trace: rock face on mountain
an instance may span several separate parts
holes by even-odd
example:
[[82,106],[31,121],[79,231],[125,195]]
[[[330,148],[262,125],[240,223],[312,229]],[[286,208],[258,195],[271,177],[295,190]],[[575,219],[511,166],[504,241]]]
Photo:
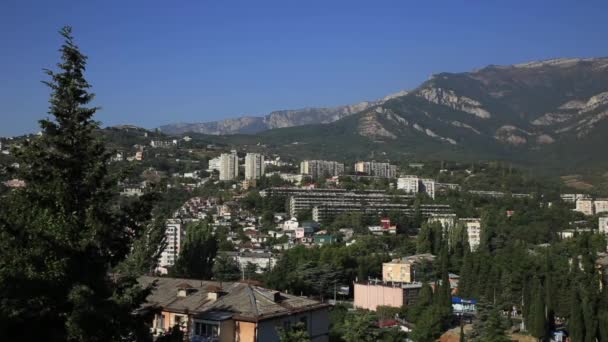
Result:
[[[583,167],[604,159],[607,168],[608,161],[602,148],[608,145],[608,58],[567,58],[503,66],[492,65],[465,73],[440,73],[433,76],[414,90],[375,101],[333,108],[314,108],[273,112],[264,117],[248,117],[196,125],[172,125],[163,129],[168,133],[180,133],[193,131],[210,134],[259,133],[251,137],[245,136],[249,141],[277,147],[282,152],[302,156],[336,158],[370,158],[391,154],[399,157],[496,159],[553,164],[556,168],[562,164]],[[221,137],[224,142],[235,142],[229,137]]]
[[340,106],[329,108],[307,108],[292,110],[286,110],[274,111],[263,117],[247,116],[211,122],[201,123],[182,123],[165,125],[160,127],[162,132],[168,134],[181,134],[189,132],[200,133],[212,135],[247,134],[257,133],[266,130],[314,124],[323,124],[330,123],[380,104],[397,97],[407,95],[407,91],[401,91],[397,93],[389,95],[381,99],[373,101],[366,101],[351,105]]
[[[390,100],[361,112],[358,134],[375,139],[393,140],[408,135],[419,135],[449,144],[459,144],[468,145],[482,138],[488,143],[510,146],[534,148],[573,138],[583,139],[608,117],[608,58],[592,58],[588,59],[557,59],[506,66],[490,66],[467,73],[442,73],[433,76],[419,87],[405,95]],[[382,134],[371,135],[370,126]]]

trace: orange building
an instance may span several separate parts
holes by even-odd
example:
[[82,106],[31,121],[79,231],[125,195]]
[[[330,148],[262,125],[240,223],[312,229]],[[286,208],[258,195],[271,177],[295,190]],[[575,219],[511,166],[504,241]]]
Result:
[[152,331],[155,336],[161,335],[177,325],[185,333],[186,341],[199,342],[207,341],[228,342],[237,341],[242,342],[279,341],[277,328],[287,328],[301,322],[313,342],[323,342],[329,340],[329,328],[328,305],[314,300],[288,294],[247,283],[238,282],[232,283],[224,283],[187,279],[151,277],[142,277],[138,279],[142,286],[155,285],[154,289],[147,299],[147,303],[143,309],[154,312]]

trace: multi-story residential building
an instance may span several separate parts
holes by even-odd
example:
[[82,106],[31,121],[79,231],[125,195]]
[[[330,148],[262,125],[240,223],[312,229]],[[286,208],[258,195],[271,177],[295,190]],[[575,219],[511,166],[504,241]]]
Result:
[[277,261],[277,257],[272,253],[261,250],[254,251],[228,252],[224,253],[236,261],[242,271],[250,264],[256,265],[257,269],[256,273],[262,273],[273,268]]
[[362,161],[355,163],[354,168],[355,172],[360,173],[364,173],[368,175],[373,176],[385,178],[395,178],[397,173],[397,169],[395,165],[391,165],[390,163],[374,162],[375,161],[369,162]]
[[398,178],[397,184],[397,188],[411,194],[426,193],[430,198],[435,198],[435,194],[436,182],[432,179],[420,178],[416,176],[406,176]]
[[184,341],[194,342],[199,341],[256,342],[260,341],[279,342],[277,327],[288,327],[300,323],[312,342],[325,342],[329,340],[329,305],[318,301],[261,287],[249,282],[224,283],[200,280],[160,277],[141,277],[137,280],[144,287],[155,284],[141,311],[152,314],[151,330],[156,337],[177,326],[184,332]]
[[604,216],[599,218],[599,232],[604,234],[608,234],[608,216]]
[[604,198],[605,199],[598,199],[594,200],[594,210],[595,214],[607,213],[608,211],[608,199]]
[[251,180],[258,179],[264,175],[265,167],[264,160],[264,156],[260,154],[256,153],[247,153],[245,159],[245,180]]
[[458,220],[465,226],[467,233],[470,250],[473,251],[477,249],[480,243],[481,229],[481,218],[462,218]]
[[217,158],[210,159],[208,163],[208,167],[207,171],[210,172],[217,171],[219,172],[221,168],[221,157],[215,157]]
[[169,268],[174,265],[179,255],[181,249],[181,245],[186,235],[186,231],[183,222],[178,219],[171,219],[166,221],[166,227],[165,231],[166,237],[166,244],[165,248],[161,253],[157,269],[158,272],[162,274],[166,274]]
[[[260,192],[261,197],[269,196],[282,197],[288,199],[288,213],[292,218],[305,211],[312,210],[313,220],[320,222],[326,221],[341,213],[350,212],[359,212],[366,215],[381,215],[395,211],[410,215],[416,214],[416,209],[406,202],[412,199],[414,195],[393,195],[380,190],[366,191],[351,191],[343,189],[307,189],[291,187],[276,187],[266,189]],[[429,216],[433,213],[451,213],[450,205],[434,204],[423,204],[419,207],[423,216]]]
[[422,287],[422,283],[385,283],[381,281],[370,280],[369,282],[356,282],[354,285],[354,307],[358,309],[364,309],[374,311],[380,306],[386,306],[398,308],[405,307],[414,304],[419,295],[420,291]]
[[590,198],[590,196],[586,194],[562,194],[560,195],[561,199],[565,202],[574,203],[578,200],[581,199],[586,199]]
[[382,278],[383,282],[411,283],[415,281],[416,270],[417,266],[431,263],[435,260],[435,256],[431,254],[420,254],[398,259],[394,259],[390,262],[384,263],[382,265]]
[[235,150],[232,150],[231,153],[224,153],[220,155],[220,175],[219,179],[223,181],[228,181],[236,179],[238,177],[239,167],[239,163],[237,154]]
[[176,140],[153,140],[150,142],[150,146],[154,148],[166,148],[177,145],[178,141]]
[[137,161],[142,161],[144,157],[143,156],[143,151],[140,150],[135,153],[135,155],[134,159]]
[[406,176],[398,178],[397,185],[397,189],[403,190],[407,193],[413,194],[417,194],[419,191],[419,178],[415,176]]
[[592,199],[580,199],[576,201],[576,206],[575,210],[582,213],[586,215],[592,215],[595,213],[595,209],[594,202]]
[[322,178],[326,177],[339,176],[344,174],[344,164],[335,161],[315,160],[305,160],[300,163],[300,173],[309,176],[314,179]]
[[436,222],[440,223],[445,231],[450,231],[453,227],[454,229],[456,219],[456,215],[451,213],[441,213],[437,214],[433,214],[428,218],[427,222],[432,223]]

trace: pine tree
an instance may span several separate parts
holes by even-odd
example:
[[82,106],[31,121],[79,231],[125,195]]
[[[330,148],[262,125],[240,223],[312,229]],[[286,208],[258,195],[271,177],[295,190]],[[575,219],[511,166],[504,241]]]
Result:
[[74,43],[70,27],[64,27],[60,32],[64,39],[58,71],[46,70],[51,80],[45,83],[51,90],[49,111],[50,117],[40,121],[42,134],[26,143],[17,155],[21,163],[20,178],[26,182],[26,187],[11,194],[0,213],[0,334],[5,340],[86,341],[127,341],[145,337],[146,329],[142,321],[132,314],[143,302],[148,292],[138,286],[135,278],[129,275],[111,276],[110,271],[126,258],[133,240],[141,235],[140,227],[117,206],[115,186],[117,179],[109,176],[107,169],[109,154],[95,136],[99,124],[92,119],[97,108],[87,106],[95,96],[87,91],[90,87],[84,77],[86,58]]
[[484,330],[481,335],[480,341],[489,342],[509,342],[510,340],[505,334],[504,329],[501,318],[499,314],[497,309],[492,309],[487,316],[487,320],[484,326]]

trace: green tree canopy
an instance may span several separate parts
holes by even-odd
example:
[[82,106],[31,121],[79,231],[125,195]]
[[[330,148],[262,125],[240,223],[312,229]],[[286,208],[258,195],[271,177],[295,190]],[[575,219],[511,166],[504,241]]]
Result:
[[60,49],[61,60],[57,65],[58,71],[46,70],[51,80],[44,82],[51,90],[49,117],[40,121],[42,134],[24,143],[17,156],[21,165],[20,176],[26,183],[26,187],[13,193],[3,201],[0,216],[0,334],[5,340],[86,341],[125,341],[146,338],[147,328],[133,313],[145,299],[147,292],[139,287],[134,277],[127,274],[112,277],[110,271],[125,259],[135,239],[141,236],[143,223],[147,219],[145,214],[136,218],[112,203],[117,203],[116,178],[110,177],[107,169],[110,155],[95,135],[98,124],[93,118],[97,108],[87,106],[94,97],[84,76],[87,59],[75,44],[70,27],[64,27],[60,32],[64,42]]

